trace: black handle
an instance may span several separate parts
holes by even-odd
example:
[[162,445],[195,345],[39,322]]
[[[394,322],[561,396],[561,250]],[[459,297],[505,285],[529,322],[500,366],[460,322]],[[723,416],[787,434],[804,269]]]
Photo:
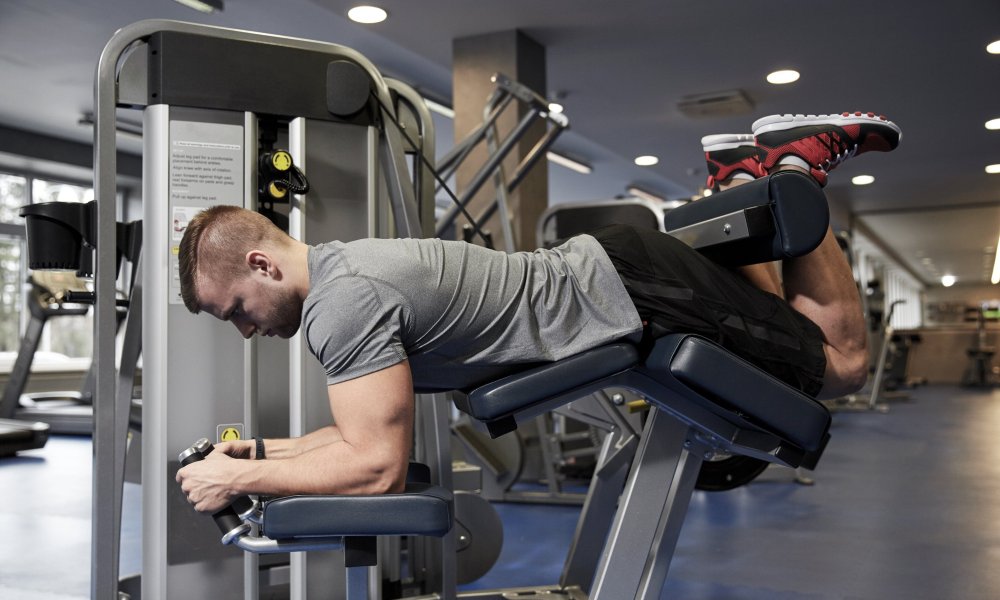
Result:
[[[242,496],[237,498],[228,506],[215,512],[212,516],[221,532],[226,536],[244,525],[239,515],[248,512],[254,505],[248,496]],[[178,459],[182,467],[203,460],[214,450],[214,446],[206,438],[202,438],[180,454]]]

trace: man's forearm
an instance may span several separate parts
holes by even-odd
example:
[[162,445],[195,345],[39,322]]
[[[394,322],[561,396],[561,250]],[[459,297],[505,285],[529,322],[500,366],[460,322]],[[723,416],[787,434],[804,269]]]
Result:
[[238,494],[259,494],[271,496],[281,496],[299,494],[377,494],[400,491],[405,480],[407,452],[380,452],[373,449],[357,448],[346,442],[341,441],[321,444],[309,450],[282,460],[267,460],[257,463],[242,461],[233,461],[228,487]]
[[343,439],[339,431],[335,425],[329,425],[297,438],[265,439],[265,456],[269,459],[285,459],[294,457],[314,449],[328,444],[342,441]]

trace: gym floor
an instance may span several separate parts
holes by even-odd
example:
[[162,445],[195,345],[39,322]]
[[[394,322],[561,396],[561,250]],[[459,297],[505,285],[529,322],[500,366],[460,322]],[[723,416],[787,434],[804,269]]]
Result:
[[[888,413],[839,412],[834,415],[833,438],[810,486],[795,483],[792,470],[773,467],[746,487],[722,493],[694,493],[663,597],[674,599],[777,600],[1000,599],[1000,448],[1000,391],[931,386],[912,390],[909,400],[892,402]],[[0,598],[7,600],[59,600],[89,597],[91,449],[90,438],[54,437],[45,448],[0,461],[0,486],[5,500],[0,507],[0,527],[8,541],[0,546]],[[568,507],[498,504],[505,529],[505,544],[499,561],[485,577],[467,588],[490,588],[552,583],[557,581],[579,509]],[[140,570],[139,489],[130,483],[126,489],[122,573]]]

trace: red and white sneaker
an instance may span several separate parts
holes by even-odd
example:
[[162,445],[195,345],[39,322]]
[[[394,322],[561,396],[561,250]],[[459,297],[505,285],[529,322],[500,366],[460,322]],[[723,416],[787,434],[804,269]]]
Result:
[[897,125],[883,117],[870,112],[847,112],[836,115],[775,115],[759,119],[751,126],[764,170],[769,171],[777,165],[792,164],[808,169],[816,181],[822,186],[826,184],[828,172],[850,157],[869,151],[887,152],[896,148],[901,138],[901,130]]
[[744,179],[753,180],[765,174],[762,168],[758,150],[755,144],[753,134],[719,134],[706,136],[701,139],[708,167],[708,176],[706,188],[718,191],[718,183],[732,179]]

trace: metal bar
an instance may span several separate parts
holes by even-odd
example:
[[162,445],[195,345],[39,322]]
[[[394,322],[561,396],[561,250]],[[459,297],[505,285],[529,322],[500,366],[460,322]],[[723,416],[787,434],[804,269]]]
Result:
[[495,89],[487,103],[486,115],[483,122],[479,125],[442,158],[438,163],[438,169],[444,179],[448,178],[442,174],[446,173],[450,176],[465,159],[474,146],[483,139],[486,129],[492,125],[513,99],[509,94],[504,94],[498,106],[492,107],[496,102],[499,92]]
[[[20,397],[30,377],[30,368],[37,350],[44,327],[45,321],[41,318],[32,315],[29,320],[24,334],[21,339],[18,354],[4,390],[3,398],[0,402],[0,418],[14,419],[17,412]],[[34,295],[29,293],[27,297],[27,302],[36,302]]]
[[[512,149],[517,141],[524,136],[536,112],[532,111],[525,115],[513,132],[506,138],[500,147],[498,153],[492,155],[480,169],[459,198],[460,207],[465,207],[485,183],[497,167]],[[443,218],[437,223],[436,234],[440,235],[455,219],[460,210],[458,206],[452,206]]]
[[125,440],[116,440],[115,340],[116,322],[115,306],[117,161],[115,119],[116,97],[115,73],[118,60],[135,38],[118,32],[104,47],[96,68],[94,90],[95,119],[94,128],[94,188],[97,205],[95,277],[94,344],[92,360],[96,366],[94,402],[92,530],[91,562],[92,566],[91,596],[93,600],[117,598],[119,557],[121,504],[122,500]]
[[[307,352],[304,341],[298,333],[289,345],[289,394],[288,398],[289,424],[289,437],[294,438],[300,437],[306,434],[306,416],[304,395],[306,374],[305,357]],[[289,555],[289,595],[294,600],[300,600],[308,597],[307,578],[308,563],[306,555],[297,551]],[[290,121],[288,131],[288,148],[295,164],[302,168],[308,178],[306,159],[306,120],[300,118]],[[292,238],[305,243],[308,213],[306,197],[294,194],[290,202],[289,219],[289,234]]]
[[653,599],[658,598],[682,524],[701,462],[703,445],[698,442],[688,426],[657,408],[652,408],[648,417],[637,452],[635,462],[630,473],[594,579],[591,597],[595,600]]
[[[508,207],[507,187],[505,169],[501,160],[497,166],[493,176],[494,180],[495,198],[491,206],[500,213],[500,222],[504,240],[505,248],[508,253],[513,253],[515,249],[515,242]],[[497,131],[495,127],[491,127],[487,134],[487,143],[491,155],[497,151]],[[487,219],[479,218],[477,223],[485,223]]]
[[[142,309],[145,335],[154,336],[160,343],[147,345],[143,357],[143,437],[142,468],[143,480],[143,544],[142,595],[146,597],[166,596],[166,574],[163,568],[167,561],[165,544],[160,542],[167,537],[167,491],[166,486],[167,434],[165,427],[153,426],[167,421],[168,403],[161,400],[167,377],[166,360],[169,331],[166,327],[168,307],[151,299],[165,297],[167,284],[163,279],[152,277],[151,269],[146,268],[141,281],[146,306]],[[168,139],[169,109],[165,104],[146,108],[144,115],[143,186],[149,190],[163,190],[167,187],[169,151],[164,144],[154,144],[154,140]],[[158,204],[150,197],[143,198],[144,248],[162,248],[164,228],[152,226],[165,218],[165,204]],[[95,423],[102,414],[95,391]]]
[[421,237],[420,219],[417,210],[412,181],[407,185],[403,180],[403,175],[409,172],[406,165],[403,141],[400,132],[391,126],[385,126],[381,132],[381,142],[380,149],[395,227],[397,236],[402,237]]
[[[243,343],[244,357],[243,363],[244,369],[243,377],[244,381],[243,411],[246,437],[259,434],[257,421],[258,375],[260,371],[257,367],[258,355],[258,336],[254,336]],[[253,113],[245,112],[243,125],[244,137],[243,167],[245,180],[244,187],[245,192],[244,201],[246,208],[256,211],[258,207],[257,184],[257,147],[259,136],[257,116]],[[260,577],[259,557],[251,553],[244,553],[243,591],[245,600],[254,600],[259,597]]]
[[[416,399],[419,415],[418,441],[415,458],[430,467],[432,483],[453,491],[450,414],[451,399],[447,393],[417,395]],[[411,537],[414,547],[422,548],[411,565],[414,575],[424,580],[428,592],[437,592],[441,600],[454,600],[457,594],[457,551],[456,528],[452,528],[443,538]]]
[[435,189],[434,168],[436,141],[432,116],[421,96],[411,87],[397,80],[389,79],[388,83],[402,101],[406,102],[414,114],[419,130],[418,146],[415,150],[413,169],[413,183],[417,208],[423,237],[432,237],[435,208]]
[[549,149],[553,144],[562,132],[563,127],[554,127],[547,130],[545,136],[536,143],[527,156],[524,157],[520,163],[515,169],[514,174],[506,189],[509,192],[514,190],[535,165],[539,159],[546,155]]
[[[484,121],[468,134],[446,154],[438,164],[439,171],[442,175],[442,179],[448,179],[468,157],[472,150],[485,136],[486,132],[493,124],[512,99],[509,95],[505,95],[499,108],[484,111]],[[498,93],[495,89],[490,98],[491,102]]]
[[[595,475],[588,490],[559,582],[561,586],[577,586],[589,593],[592,579],[601,556],[607,534],[614,518],[615,508],[625,483],[632,460],[610,461],[618,452],[624,431],[618,430],[608,434],[602,445],[595,470]],[[627,435],[632,442],[625,446],[634,455],[637,444],[634,435]]]

